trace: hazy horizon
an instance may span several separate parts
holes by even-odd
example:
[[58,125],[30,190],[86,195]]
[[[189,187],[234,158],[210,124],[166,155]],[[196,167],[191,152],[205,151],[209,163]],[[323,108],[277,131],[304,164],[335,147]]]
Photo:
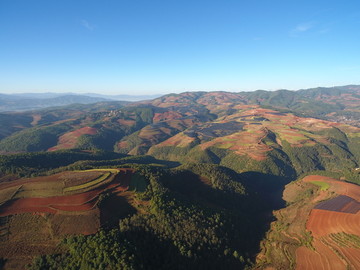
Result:
[[360,37],[357,33],[360,25],[360,2],[351,0],[344,4],[337,1],[302,1],[298,3],[286,1],[256,1],[248,2],[231,0],[227,1],[125,1],[65,0],[60,2],[41,0],[8,0],[0,2],[0,93],[40,93],[47,92],[98,93],[110,95],[152,95],[193,91],[229,91],[233,92],[288,89],[293,90],[354,84],[359,84],[360,56],[358,52]]
[[138,93],[133,94],[124,92],[118,93],[115,92],[107,94],[107,92],[88,92],[84,91],[80,92],[62,91],[36,91],[20,92],[22,91],[16,92],[8,93],[0,91],[0,94],[15,95],[20,95],[43,94],[68,95],[66,94],[73,95],[88,95],[111,96],[135,96],[133,97],[140,96],[138,97],[145,96],[158,96],[170,94],[174,93],[178,94],[186,92],[231,92],[238,93],[243,92],[266,91],[277,91],[281,90],[296,91],[317,88],[333,88],[347,86],[356,84],[345,84],[347,85],[325,86],[318,86],[306,88],[292,89],[281,88],[279,89],[265,89],[243,90],[236,91],[226,90],[208,90],[210,91],[204,90],[190,90],[180,91],[176,92],[176,91],[170,92],[172,91],[165,92],[159,93],[161,92],[148,93],[146,92],[142,94]]

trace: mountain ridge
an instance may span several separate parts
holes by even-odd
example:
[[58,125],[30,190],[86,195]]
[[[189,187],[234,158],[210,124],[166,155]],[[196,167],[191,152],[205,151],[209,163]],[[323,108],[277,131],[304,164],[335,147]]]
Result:
[[[0,152],[5,153],[43,151],[51,151],[65,149],[100,150],[114,151],[125,154],[138,155],[150,154],[158,158],[183,162],[187,160],[194,162],[214,163],[229,167],[237,171],[253,170],[283,176],[287,174],[294,175],[317,169],[354,168],[359,165],[359,156],[355,146],[359,143],[360,128],[354,126],[360,125],[358,116],[360,107],[360,87],[353,86],[340,88],[318,88],[294,92],[283,90],[272,92],[263,91],[235,93],[221,91],[215,92],[186,92],[178,94],[170,94],[151,100],[132,103],[104,102],[87,105],[73,105],[24,113],[1,115],[8,127],[1,133]],[[300,169],[299,162],[305,164],[306,169]],[[21,128],[19,121],[24,121]],[[9,115],[16,116],[13,120]]]
[[[10,268],[23,269],[25,264],[32,264],[31,269],[89,268],[94,267],[141,269],[146,265],[149,269],[204,268],[253,269],[270,266],[280,269],[294,268],[298,250],[316,255],[318,238],[313,238],[307,230],[306,221],[314,206],[313,198],[323,199],[334,195],[331,185],[320,176],[330,176],[338,183],[352,182],[360,186],[360,162],[359,89],[318,89],[295,93],[290,91],[243,93],[217,92],[190,92],[166,95],[155,99],[133,103],[113,101],[104,101],[92,104],[76,104],[17,113],[0,113],[0,209],[0,240],[4,242],[0,251],[0,262]],[[358,243],[359,232],[350,234],[339,222],[337,238],[353,237],[347,243],[354,245]],[[318,181],[315,185],[301,181],[293,181],[307,176]],[[328,240],[334,239],[335,235],[328,235]],[[76,236],[64,239],[69,233]],[[331,244],[335,249],[343,246]]]

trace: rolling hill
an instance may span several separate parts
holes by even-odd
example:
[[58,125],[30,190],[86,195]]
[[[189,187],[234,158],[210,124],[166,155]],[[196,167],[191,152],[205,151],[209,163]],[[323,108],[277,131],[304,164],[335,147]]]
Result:
[[0,151],[0,259],[7,269],[22,269],[29,263],[31,269],[174,269],[303,269],[326,269],[330,267],[357,269],[360,234],[354,227],[359,215],[360,153],[360,86],[318,88],[295,91],[281,90],[232,93],[228,92],[189,92],[165,95],[154,99],[135,103],[101,101],[93,104],[78,104],[21,112],[0,113]]
[[254,171],[290,178],[303,173],[316,170],[331,170],[340,172],[358,167],[360,154],[359,152],[360,130],[357,116],[360,108],[360,86],[345,86],[330,88],[320,88],[294,91],[282,90],[271,92],[262,91],[234,93],[224,92],[188,92],[180,94],[171,94],[152,100],[129,104],[114,102],[72,106],[34,111],[24,113],[2,114],[0,119],[7,124],[2,133],[3,138],[0,142],[0,152],[7,153],[42,151],[51,151],[65,149],[104,150],[134,155],[147,154],[162,159],[184,162],[192,162],[213,163],[226,166],[239,172]]

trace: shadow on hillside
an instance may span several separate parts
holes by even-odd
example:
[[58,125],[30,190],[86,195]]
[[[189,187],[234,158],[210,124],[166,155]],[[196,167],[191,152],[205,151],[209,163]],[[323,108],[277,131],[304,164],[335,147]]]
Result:
[[266,200],[269,209],[273,210],[277,210],[281,208],[285,207],[285,202],[282,198],[282,196],[285,186],[293,180],[288,178],[257,172],[247,172],[239,174],[240,182],[244,185],[247,190],[253,194],[257,194],[262,196],[264,198],[261,200]]
[[154,158],[155,163],[154,161],[154,163],[165,165],[170,168],[172,168],[180,166],[181,164],[180,162],[167,160],[156,159]]
[[285,186],[292,181],[292,179],[256,172],[247,172],[239,174],[240,180],[244,185],[249,194],[252,194],[252,200],[254,200],[254,207],[256,208],[255,215],[255,223],[260,225],[256,228],[258,237],[253,251],[251,255],[255,261],[256,256],[260,251],[261,247],[260,246],[261,241],[266,238],[266,233],[269,231],[271,222],[276,220],[273,211],[286,207],[286,203],[282,197]]
[[123,163],[130,163],[149,164],[155,164],[164,165],[170,168],[176,167],[181,165],[181,163],[176,161],[164,160],[155,158],[155,157],[148,155],[144,155],[134,156],[128,155],[122,160],[120,161]]
[[235,225],[241,230],[237,235],[239,239],[233,238],[232,242],[250,258],[254,261],[256,256],[260,251],[260,243],[265,237],[270,228],[271,222],[276,221],[272,211],[285,207],[285,202],[282,198],[285,185],[291,180],[275,176],[256,172],[247,172],[239,175],[238,181],[245,186],[247,195],[236,193],[226,192],[222,190],[212,188],[210,183],[191,172],[185,171],[171,177],[164,182],[165,186],[178,194],[184,199],[188,201],[215,211],[232,211],[241,221]]
[[100,208],[101,209],[100,214],[100,219],[101,227],[109,229],[117,227],[120,219],[127,217],[136,213],[136,209],[130,204],[126,198],[122,196],[118,196],[115,194],[111,194],[109,198],[107,198],[101,203]]
[[204,177],[200,177],[196,174],[192,172],[188,171],[182,171],[175,174],[168,178],[162,180],[165,187],[169,188],[170,190],[183,197],[181,198],[201,206],[219,210],[228,209],[226,210],[244,211],[248,206],[243,204],[247,204],[245,194],[234,193],[230,193],[219,189],[214,189],[210,180]]

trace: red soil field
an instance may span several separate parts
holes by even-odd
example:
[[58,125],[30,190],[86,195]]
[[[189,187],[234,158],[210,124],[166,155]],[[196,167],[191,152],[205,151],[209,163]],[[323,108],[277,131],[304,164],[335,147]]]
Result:
[[[331,234],[350,234],[360,236],[360,211],[353,213],[346,213],[346,211],[352,208],[356,208],[355,204],[357,204],[360,196],[360,186],[336,180],[328,177],[311,175],[304,178],[303,181],[307,182],[318,181],[325,182],[330,184],[329,192],[334,192],[340,195],[347,195],[345,196],[339,196],[329,201],[327,205],[326,202],[320,206],[327,206],[329,209],[325,210],[321,209],[313,209],[310,214],[305,228],[312,233],[313,239],[313,246],[315,250],[305,247],[301,247],[296,250],[296,255],[297,269],[312,269],[316,270],[341,269],[360,269],[360,249],[347,246],[336,242],[331,238]],[[339,210],[344,212],[330,211],[332,210]]]
[[230,135],[214,139],[208,142],[206,142],[200,145],[201,149],[204,150],[209,147],[213,146],[217,146],[220,148],[225,145],[225,146],[229,145],[228,149],[235,151],[239,155],[247,155],[253,159],[260,161],[265,160],[267,156],[265,154],[273,149],[261,141],[266,137],[268,131],[261,126],[258,127],[254,127],[251,132],[245,131],[234,133]]
[[121,143],[120,141],[117,145],[117,146],[119,149],[123,148],[127,148],[129,144],[127,143],[129,142],[123,141]]
[[87,211],[93,209],[96,205],[98,197],[103,191],[110,191],[114,193],[127,190],[131,179],[131,175],[134,171],[131,169],[121,169],[119,173],[112,182],[106,185],[84,193],[72,195],[41,198],[26,198],[11,200],[7,202],[0,207],[0,216],[6,216],[16,214],[37,212],[44,213],[50,213],[54,214],[60,211]]
[[[186,135],[183,133],[179,133],[174,136],[154,146],[154,148],[159,147],[170,146],[174,146],[183,147],[188,145],[196,139]],[[152,151],[150,149],[149,153],[151,154]]]
[[303,270],[301,269],[314,270],[336,270],[345,269],[345,265],[340,258],[337,257],[330,248],[325,245],[320,241],[314,238],[313,245],[316,250],[316,252],[310,249],[305,247],[301,247],[296,250],[296,262],[297,264],[296,269]]
[[136,121],[132,120],[118,119],[117,122],[122,125],[128,126],[132,126],[136,124]]
[[[297,258],[297,269],[313,269],[320,270],[335,269],[360,269],[360,249],[342,246],[336,243],[329,238],[329,234],[334,233],[344,233],[360,236],[360,214],[352,214],[314,209],[311,213],[307,225],[307,230],[311,231],[314,238],[313,245],[317,251],[314,251],[304,247],[299,248],[296,252]],[[306,262],[310,267],[305,267],[304,262]]]
[[56,210],[58,210],[70,212],[80,212],[87,211],[92,209],[96,206],[97,200],[95,197],[92,201],[79,205],[55,205],[50,207],[53,208]]
[[160,113],[155,113],[153,118],[153,122],[156,123],[161,121],[170,120],[179,119],[183,117],[180,113],[172,111],[166,111],[168,112]]
[[77,142],[77,139],[82,135],[89,134],[87,135],[92,135],[96,134],[97,130],[97,129],[90,127],[87,126],[76,130],[71,132],[66,133],[59,137],[59,140],[57,145],[48,149],[48,151],[53,151],[63,149],[70,149],[75,147]]
[[20,179],[13,181],[0,183],[0,189],[5,189],[11,187],[18,186],[29,183],[45,182],[47,183],[52,182],[56,182],[61,181],[61,176],[65,173],[61,172],[63,173],[60,173],[48,176],[43,176],[31,178],[26,178]]
[[330,211],[315,209],[313,209],[309,217],[307,224],[307,229],[311,231],[313,236],[318,237],[324,236],[333,233],[337,233],[344,232],[360,236],[360,211],[356,214],[352,214]]
[[[0,210],[0,216],[6,216],[16,214],[36,212],[55,213],[57,212],[56,209],[60,210],[64,207],[70,207],[71,211],[84,211],[92,209],[93,205],[90,208],[90,205],[86,203],[90,201],[95,199],[102,191],[91,191],[85,193],[67,196],[63,196],[42,198],[25,198],[13,200],[9,201],[2,206]],[[85,204],[87,207],[84,207]]]

